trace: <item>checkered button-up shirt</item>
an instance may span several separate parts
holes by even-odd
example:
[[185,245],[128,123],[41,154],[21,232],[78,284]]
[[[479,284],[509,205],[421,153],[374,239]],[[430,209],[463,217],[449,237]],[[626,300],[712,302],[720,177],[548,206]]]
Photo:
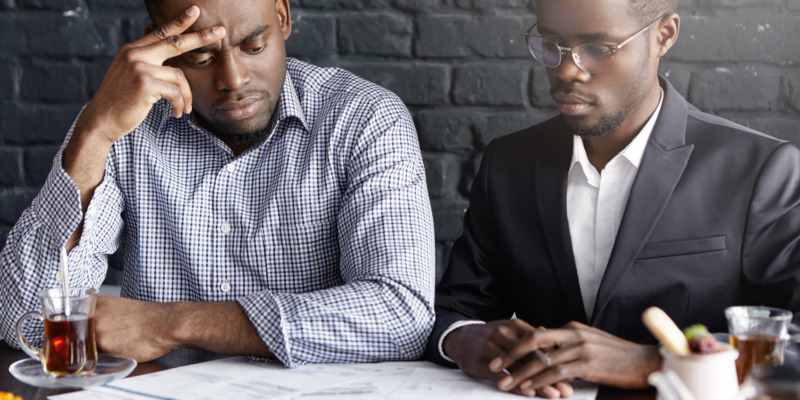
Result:
[[83,216],[77,187],[62,168],[60,151],[44,187],[10,233],[0,261],[0,298],[2,309],[0,333],[14,345],[14,322],[23,312],[39,309],[37,292],[57,285],[59,249],[84,218],[81,242],[69,253],[70,285],[99,287],[107,271],[107,258],[124,242],[125,254],[122,296],[152,302],[199,301],[238,301],[276,358],[290,366],[312,362],[365,362],[419,358],[433,323],[434,232],[424,170],[414,125],[404,104],[390,92],[336,68],[320,68],[288,58],[287,75],[269,138],[236,157],[219,139],[195,125],[190,118],[173,118],[167,101],[158,102],[142,125],[112,145],[103,178]]

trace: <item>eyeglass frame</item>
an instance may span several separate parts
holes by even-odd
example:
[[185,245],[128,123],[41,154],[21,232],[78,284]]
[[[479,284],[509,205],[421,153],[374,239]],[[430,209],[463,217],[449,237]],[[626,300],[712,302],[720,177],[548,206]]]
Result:
[[[541,36],[529,34],[538,26],[538,21],[531,26],[527,31],[522,34],[526,44],[533,58],[547,68],[556,69],[562,64],[565,53],[568,52],[576,66],[583,71],[590,74],[602,73],[611,69],[610,65],[607,70],[592,72],[586,70],[577,57],[574,49],[584,45],[606,46],[610,51],[609,58],[639,35],[648,30],[669,15],[673,14],[673,12],[667,12],[656,19],[618,44],[614,45],[587,42],[576,45],[572,47],[564,47]],[[528,40],[529,37],[535,37],[545,41],[553,43],[559,52],[558,64],[552,67],[544,64],[544,60],[537,58],[533,51]]]

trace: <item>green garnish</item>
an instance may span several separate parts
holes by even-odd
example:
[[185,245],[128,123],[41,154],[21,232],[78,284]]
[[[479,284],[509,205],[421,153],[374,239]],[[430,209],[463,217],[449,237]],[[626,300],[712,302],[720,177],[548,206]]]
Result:
[[710,335],[709,331],[707,329],[704,325],[700,324],[695,324],[684,329],[683,332],[687,339],[687,340],[691,340],[695,338]]

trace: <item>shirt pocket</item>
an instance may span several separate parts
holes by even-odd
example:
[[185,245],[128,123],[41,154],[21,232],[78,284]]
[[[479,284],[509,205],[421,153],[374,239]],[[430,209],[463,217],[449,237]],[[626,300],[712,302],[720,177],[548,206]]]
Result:
[[666,242],[648,243],[644,246],[637,259],[641,260],[670,257],[707,253],[726,250],[726,237],[723,235],[709,237]]

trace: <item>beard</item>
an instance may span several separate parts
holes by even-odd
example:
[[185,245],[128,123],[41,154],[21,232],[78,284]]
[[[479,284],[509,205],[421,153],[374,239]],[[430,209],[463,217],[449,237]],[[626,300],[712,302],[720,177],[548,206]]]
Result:
[[272,124],[267,124],[269,125],[251,132],[237,133],[230,133],[218,129],[213,131],[216,136],[230,147],[237,147],[254,144],[262,141],[266,139],[271,131]]
[[230,147],[240,147],[250,145],[264,141],[269,135],[272,130],[274,123],[276,106],[272,106],[269,110],[270,118],[264,126],[250,131],[243,131],[237,130],[230,126],[221,125],[208,120],[195,110],[190,114],[191,118],[208,131],[221,140]]
[[565,120],[568,127],[572,134],[584,138],[589,138],[602,136],[610,132],[621,125],[633,110],[625,109],[612,114],[608,114],[601,116],[600,120],[593,124],[585,124],[577,118],[571,118],[565,117]]

